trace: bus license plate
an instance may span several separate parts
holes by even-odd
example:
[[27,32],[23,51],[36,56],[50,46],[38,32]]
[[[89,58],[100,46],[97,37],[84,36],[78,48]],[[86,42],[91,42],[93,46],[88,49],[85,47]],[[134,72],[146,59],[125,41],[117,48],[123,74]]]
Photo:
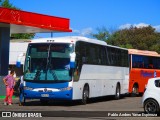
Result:
[[49,94],[41,94],[41,97],[49,97]]

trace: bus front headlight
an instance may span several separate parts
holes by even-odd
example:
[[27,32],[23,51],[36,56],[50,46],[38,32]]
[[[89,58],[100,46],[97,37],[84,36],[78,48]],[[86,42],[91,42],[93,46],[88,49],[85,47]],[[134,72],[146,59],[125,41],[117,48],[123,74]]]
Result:
[[33,88],[25,86],[24,85],[24,90],[33,90]]
[[65,87],[67,88],[61,88],[58,90],[62,91],[71,90],[73,88],[69,87]]

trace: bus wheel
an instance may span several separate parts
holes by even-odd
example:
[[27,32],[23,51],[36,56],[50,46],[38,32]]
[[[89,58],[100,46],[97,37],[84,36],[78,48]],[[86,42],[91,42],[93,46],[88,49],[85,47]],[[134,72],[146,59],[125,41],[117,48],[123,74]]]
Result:
[[138,89],[138,85],[136,84],[134,84],[132,90],[131,96],[133,97],[137,97],[139,94]]
[[26,102],[26,98],[24,96],[23,101],[24,105]]
[[120,99],[120,85],[118,83],[116,89],[115,98],[116,100]]
[[26,103],[26,99],[23,95],[23,102],[21,103],[24,107]]
[[87,86],[85,86],[83,90],[81,103],[84,105],[87,104],[87,100],[89,97],[89,87]]

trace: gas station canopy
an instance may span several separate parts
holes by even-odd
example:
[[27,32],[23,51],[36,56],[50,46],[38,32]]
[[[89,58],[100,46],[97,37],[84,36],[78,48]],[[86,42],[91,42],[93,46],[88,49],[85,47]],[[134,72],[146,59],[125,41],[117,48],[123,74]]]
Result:
[[48,32],[69,32],[73,31],[68,27],[70,26],[69,24],[70,20],[66,18],[64,18],[58,17],[45,15],[29,12],[19,10],[11,9],[0,7],[0,27],[10,27],[10,33],[31,33]]
[[49,32],[69,32],[73,31],[69,28],[70,24],[69,26],[70,19],[58,17],[45,15],[29,12],[19,10],[11,9],[0,7],[0,75],[2,75],[3,76],[8,74],[9,55],[10,36],[11,33],[30,33]]

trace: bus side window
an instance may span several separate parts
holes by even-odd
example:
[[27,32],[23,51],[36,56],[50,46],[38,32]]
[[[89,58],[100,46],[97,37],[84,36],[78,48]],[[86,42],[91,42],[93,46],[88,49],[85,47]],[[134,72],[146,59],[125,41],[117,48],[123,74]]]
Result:
[[144,68],[144,63],[143,62],[139,64],[141,65],[138,67],[143,68]]
[[83,64],[89,63],[88,62],[88,57],[86,53],[87,49],[88,45],[89,46],[86,42],[78,41],[77,42],[75,48],[76,56],[76,58],[75,62],[76,60],[76,65],[74,75],[74,81],[78,81],[81,73],[81,71]]
[[82,64],[85,64],[87,62],[87,58],[83,56],[82,59]]
[[155,82],[155,86],[159,88],[160,88],[160,80],[156,80]]
[[158,83],[158,87],[160,87],[160,80]]
[[153,68],[153,64],[149,64],[148,68],[154,69]]
[[133,68],[136,68],[136,63],[134,62],[133,64]]

